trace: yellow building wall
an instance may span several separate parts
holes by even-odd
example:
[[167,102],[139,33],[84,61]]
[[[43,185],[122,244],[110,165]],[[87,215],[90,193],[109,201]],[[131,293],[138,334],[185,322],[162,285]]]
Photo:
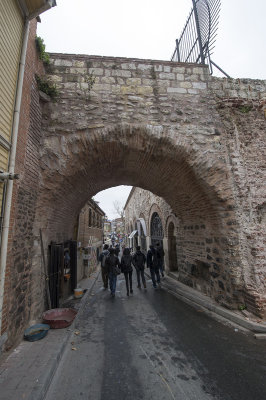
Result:
[[[17,4],[16,0],[0,0],[0,169],[6,171],[8,170],[9,149],[9,145],[11,141],[11,133],[13,118],[13,114],[19,65],[24,24],[24,20]],[[3,188],[5,184],[0,182],[0,206],[2,209]]]

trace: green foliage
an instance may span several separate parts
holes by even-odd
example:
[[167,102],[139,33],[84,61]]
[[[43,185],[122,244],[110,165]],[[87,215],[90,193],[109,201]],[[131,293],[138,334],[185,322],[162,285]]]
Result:
[[240,305],[238,306],[240,307],[238,307],[240,311],[243,310],[247,309],[246,308],[246,305],[242,304]]
[[35,38],[36,47],[39,53],[39,58],[46,64],[50,64],[50,58],[48,53],[46,53],[45,48],[44,40],[41,37],[37,36]]
[[88,73],[90,74],[87,74],[85,78],[85,82],[88,83],[88,91],[90,92],[93,87],[93,86],[95,83],[95,79],[96,79],[93,75],[93,73]]
[[249,113],[247,112],[251,111],[251,106],[245,105],[243,105],[239,107],[239,110],[243,113]]
[[49,96],[54,100],[58,97],[58,91],[56,85],[48,80],[47,78],[40,77],[37,75],[35,75],[36,81],[37,81],[38,89],[43,92]]

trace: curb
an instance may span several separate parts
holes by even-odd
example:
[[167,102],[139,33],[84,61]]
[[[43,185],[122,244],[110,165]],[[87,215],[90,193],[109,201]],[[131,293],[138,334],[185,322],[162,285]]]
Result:
[[[220,306],[207,296],[183,284],[175,279],[168,276],[164,276],[166,277],[161,282],[161,287],[165,290],[172,294],[180,300],[190,305],[194,308],[202,308],[202,310],[206,312],[210,312],[217,315],[246,329],[254,333],[266,334],[266,323],[261,324],[251,321],[246,320],[245,318],[227,309]],[[145,273],[150,279],[150,276],[146,271]]]
[[45,382],[41,391],[39,395],[35,393],[29,400],[44,400],[44,399],[52,381],[54,375],[57,369],[64,352],[69,341],[75,329],[76,323],[79,318],[80,312],[84,307],[86,301],[93,289],[98,279],[100,272],[96,270],[96,275],[91,285],[88,289],[83,297],[82,297],[80,306],[77,314],[67,333],[63,339],[62,345],[61,345],[57,355],[53,363],[47,372],[47,377],[45,378]]

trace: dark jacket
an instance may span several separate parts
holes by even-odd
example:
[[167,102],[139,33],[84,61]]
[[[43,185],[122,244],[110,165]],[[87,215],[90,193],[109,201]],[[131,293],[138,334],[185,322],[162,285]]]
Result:
[[117,245],[115,248],[115,254],[118,256],[120,252],[120,249]]
[[134,267],[138,270],[144,270],[145,266],[146,258],[145,254],[143,253],[139,250],[138,250],[134,253],[133,258],[133,263]]
[[132,256],[129,254],[124,254],[121,259],[121,270],[123,273],[127,273],[132,272],[133,268],[132,267]]
[[160,260],[160,256],[157,250],[153,247],[152,248],[148,250],[147,257],[147,267],[153,269],[159,269]]
[[99,259],[100,263],[101,261],[101,266],[102,268],[106,268],[105,264],[104,266],[104,261],[106,261],[106,260],[109,255],[109,251],[107,250],[102,250],[104,251],[100,254]]
[[116,275],[115,270],[115,268],[117,265],[120,269],[120,263],[118,257],[114,254],[110,254],[106,259],[106,264],[108,272]]

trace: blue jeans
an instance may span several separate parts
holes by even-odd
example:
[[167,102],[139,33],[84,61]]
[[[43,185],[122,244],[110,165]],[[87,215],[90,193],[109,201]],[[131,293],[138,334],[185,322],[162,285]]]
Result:
[[[153,283],[153,287],[157,287],[156,281],[157,278],[157,283],[160,283],[160,276],[159,269],[155,268],[157,269],[150,268],[151,278]],[[156,276],[156,279],[155,278]]]
[[109,283],[110,289],[112,294],[115,294],[116,288],[117,276],[114,274],[110,272],[109,275]]

